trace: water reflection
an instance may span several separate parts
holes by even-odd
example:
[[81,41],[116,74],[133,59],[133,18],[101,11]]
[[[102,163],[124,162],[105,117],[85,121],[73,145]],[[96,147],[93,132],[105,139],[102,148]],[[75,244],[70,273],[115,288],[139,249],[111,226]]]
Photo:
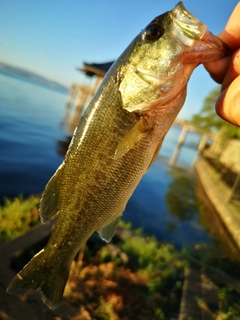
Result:
[[195,193],[198,198],[200,203],[199,209],[200,221],[201,224],[206,230],[213,240],[212,243],[212,249],[208,249],[211,251],[211,256],[219,259],[220,258],[224,259],[227,258],[231,260],[236,260],[240,261],[240,251],[233,240],[230,234],[221,220],[218,214],[206,195],[202,187],[201,182],[196,178]]
[[[168,189],[165,195],[165,198],[168,210],[170,214],[178,219],[178,222],[169,222],[167,232],[175,234],[179,226],[189,222],[192,226],[192,230],[188,235],[188,241],[185,241],[184,246],[193,259],[207,265],[211,264],[212,266],[219,267],[227,273],[239,278],[240,274],[240,251],[222,222],[218,214],[207,197],[197,176],[194,179],[194,171],[188,171],[177,168],[173,168],[167,172],[169,172],[173,179],[168,185]],[[203,237],[199,237],[199,241],[191,242],[191,232],[194,232],[194,221],[196,222],[198,227],[203,229],[208,236],[210,237],[211,241],[204,241]]]
[[[210,243],[211,240],[206,231],[199,223],[199,217],[197,204],[195,203],[196,199],[194,192],[194,182],[193,171],[169,167],[167,162],[159,157],[143,178],[129,201],[123,216],[124,220],[131,221],[134,227],[143,227],[145,233],[156,236],[160,241],[169,241],[180,248],[187,245],[194,245],[200,243]],[[186,176],[187,182],[181,183]],[[189,203],[191,207],[188,209]],[[184,203],[186,200],[187,204]]]
[[198,205],[195,197],[194,188],[194,180],[192,177],[192,171],[191,173],[191,177],[189,172],[181,170],[177,168],[173,168],[170,173],[173,178],[172,182],[168,186],[168,190],[165,196],[165,198],[169,212],[176,217],[181,220],[191,220],[198,210]]

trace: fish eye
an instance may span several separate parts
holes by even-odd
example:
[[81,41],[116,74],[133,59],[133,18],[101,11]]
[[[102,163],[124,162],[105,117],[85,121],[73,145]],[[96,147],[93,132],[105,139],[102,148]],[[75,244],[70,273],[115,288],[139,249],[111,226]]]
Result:
[[163,35],[164,31],[163,27],[158,24],[154,23],[146,27],[145,31],[144,32],[144,38],[147,40],[153,41],[158,39]]

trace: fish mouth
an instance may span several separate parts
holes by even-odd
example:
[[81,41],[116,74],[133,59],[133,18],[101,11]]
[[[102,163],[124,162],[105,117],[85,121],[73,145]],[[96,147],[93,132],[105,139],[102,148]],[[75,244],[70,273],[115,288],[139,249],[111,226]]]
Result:
[[181,40],[186,46],[191,47],[191,56],[186,53],[185,58],[183,62],[191,63],[191,59],[195,63],[203,63],[213,61],[224,57],[229,55],[229,50],[227,46],[221,39],[214,35],[208,30],[207,25],[200,21],[186,9],[182,2],[179,2],[170,13],[173,23],[173,34]]
[[207,29],[207,25],[202,23],[201,21],[200,21],[186,9],[182,2],[179,2],[170,13],[175,27],[176,32],[176,36],[180,38],[186,45],[191,45],[194,40],[199,40],[205,34]]

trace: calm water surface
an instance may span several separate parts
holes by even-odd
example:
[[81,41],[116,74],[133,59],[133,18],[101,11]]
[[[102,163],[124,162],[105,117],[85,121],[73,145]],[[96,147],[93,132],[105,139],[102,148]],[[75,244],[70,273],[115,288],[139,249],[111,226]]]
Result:
[[7,197],[12,197],[21,194],[28,195],[32,193],[38,193],[42,191],[45,184],[61,162],[62,158],[57,153],[57,140],[63,138],[65,133],[61,130],[60,123],[61,117],[66,95],[64,94],[12,76],[0,73],[0,174],[0,198]]
[[[5,197],[14,197],[20,194],[27,195],[41,193],[49,179],[63,160],[61,147],[68,136],[61,126],[62,115],[67,93],[54,90],[22,78],[9,74],[0,71],[0,201]],[[143,227],[147,233],[155,235],[158,239],[170,241],[179,246],[203,243],[211,243],[212,239],[206,227],[202,225],[194,190],[195,183],[192,164],[196,156],[196,148],[200,137],[192,133],[188,134],[185,146],[180,153],[177,168],[169,168],[168,162],[176,145],[181,128],[174,126],[169,132],[164,142],[158,158],[144,177],[134,193],[127,206],[124,215],[124,219],[132,222],[135,227]]]

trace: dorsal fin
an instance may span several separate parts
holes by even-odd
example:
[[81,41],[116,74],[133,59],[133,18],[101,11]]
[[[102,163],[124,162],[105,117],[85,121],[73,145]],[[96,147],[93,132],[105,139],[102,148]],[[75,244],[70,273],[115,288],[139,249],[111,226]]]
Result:
[[40,216],[42,223],[44,223],[55,215],[59,210],[58,206],[59,190],[59,186],[63,169],[64,165],[64,162],[57,170],[50,180],[49,181],[46,186],[43,194],[41,199],[39,211],[40,212]]

